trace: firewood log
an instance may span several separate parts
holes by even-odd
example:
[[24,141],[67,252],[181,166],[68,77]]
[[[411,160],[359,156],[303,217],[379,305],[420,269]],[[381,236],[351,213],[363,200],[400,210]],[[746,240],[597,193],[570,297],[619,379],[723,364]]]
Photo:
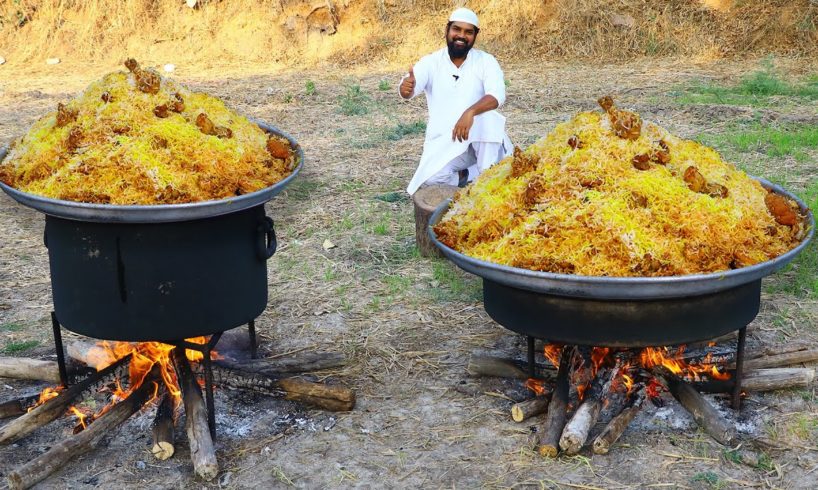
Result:
[[81,382],[60,392],[58,396],[47,401],[38,407],[3,426],[0,430],[0,444],[7,444],[23,438],[38,428],[47,424],[64,414],[75,399],[87,392],[98,390],[102,384],[107,383],[110,379],[119,375],[123,376],[127,373],[127,369],[131,356],[127,355],[105,369],[90,376]]
[[[753,359],[746,359],[744,362],[744,370],[747,371],[756,369],[771,368],[787,366],[798,364],[813,362],[818,360],[818,349],[808,349],[763,356]],[[731,363],[728,367],[735,368],[735,363]]]
[[534,416],[547,412],[551,396],[552,394],[548,393],[528,400],[516,403],[511,408],[511,414],[512,418],[515,422],[520,423]]
[[56,384],[61,382],[57,362],[29,358],[7,357],[0,357],[0,378],[8,378],[46,381],[50,383]]
[[603,368],[597,373],[590,386],[585,393],[584,399],[564,428],[559,443],[561,448],[567,455],[574,455],[578,453],[585,443],[591,430],[601,413],[603,401],[610,390],[611,380],[616,377],[619,371],[619,366],[612,369]]
[[318,353],[304,353],[293,357],[269,358],[242,360],[238,360],[227,358],[215,360],[214,364],[241,371],[267,375],[273,377],[288,373],[299,373],[343,367],[347,364],[346,358],[342,353],[330,352],[320,352]]
[[663,366],[656,366],[652,370],[676,399],[693,417],[699,426],[718,442],[726,446],[734,446],[738,441],[737,434],[734,427],[697,391],[693,387],[676,376]]
[[152,426],[153,445],[152,450],[153,456],[160,460],[166,460],[173,456],[175,451],[174,438],[174,419],[175,405],[173,397],[166,389],[158,405],[155,417]]
[[593,452],[597,454],[607,454],[612,446],[624,432],[632,420],[639,412],[646,397],[646,393],[644,387],[635,390],[629,396],[621,411],[613,417],[599,436],[597,436],[593,443]]
[[[763,392],[789,388],[808,387],[815,379],[815,369],[809,368],[771,368],[769,369],[759,369],[745,372],[742,378],[741,388],[745,391],[752,392]],[[694,383],[695,388],[704,393],[731,393],[734,386],[734,379],[721,381],[716,380]]]
[[546,419],[540,428],[538,446],[539,455],[550,457],[556,457],[558,453],[559,440],[566,422],[569,390],[569,374],[574,347],[565,346],[562,352],[555,387],[548,408]]
[[186,431],[190,447],[190,453],[195,473],[205,481],[209,481],[217,476],[219,469],[213,442],[208,424],[207,411],[198,382],[195,378],[185,354],[185,348],[177,347],[174,351],[173,359],[178,382],[182,393],[186,417]]
[[15,417],[25,414],[27,410],[35,405],[39,398],[39,394],[25,396],[0,403],[0,419]]
[[76,457],[92,450],[99,446],[104,437],[109,435],[111,431],[140,409],[154,394],[158,388],[159,373],[156,367],[146,378],[142,385],[134,390],[129,396],[98,418],[83,431],[64,440],[53,446],[46,452],[38,456],[20,468],[10,473],[8,477],[9,487],[13,489],[27,489],[44,479]]
[[[503,358],[491,356],[472,354],[467,365],[467,371],[470,376],[475,377],[497,377],[526,380],[530,377],[527,370],[525,363]],[[535,373],[536,377],[546,379],[552,379],[557,375],[552,367],[538,364],[535,369]]]

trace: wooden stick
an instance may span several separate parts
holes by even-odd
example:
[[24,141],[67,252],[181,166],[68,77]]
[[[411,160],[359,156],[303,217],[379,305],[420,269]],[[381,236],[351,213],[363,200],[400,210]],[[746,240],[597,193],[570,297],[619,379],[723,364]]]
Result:
[[547,412],[551,396],[552,394],[548,393],[528,400],[516,403],[511,408],[511,412],[512,420],[518,423],[520,423],[534,416]]
[[574,351],[574,347],[564,346],[561,356],[555,387],[548,408],[546,420],[540,428],[538,451],[541,456],[556,457],[558,453],[559,440],[566,422],[569,387],[569,372],[571,364],[571,358]]
[[8,483],[11,489],[27,489],[44,479],[76,457],[92,450],[98,446],[104,437],[109,435],[111,431],[140,409],[154,394],[158,388],[157,380],[160,378],[156,367],[148,376],[141,386],[136,389],[125,399],[95,420],[87,429],[53,446],[46,452],[9,474]]
[[174,438],[174,423],[175,403],[172,395],[165,389],[164,393],[158,406],[152,426],[153,445],[152,450],[153,456],[160,460],[166,460],[173,456],[175,451]]
[[[744,361],[744,367],[745,371],[757,369],[780,367],[812,362],[818,360],[818,349],[807,349],[773,355],[768,355],[752,359],[748,359]],[[736,363],[731,363],[728,367],[734,368]]]
[[[742,390],[750,392],[763,392],[789,388],[809,386],[815,379],[816,373],[814,368],[772,368],[768,369],[761,369],[745,372],[742,379]],[[731,393],[734,385],[734,379],[721,381],[717,380],[693,383],[696,389],[704,393]]]
[[57,362],[28,358],[6,357],[0,357],[0,377],[31,380],[41,380],[56,384],[61,382]]
[[305,353],[292,357],[287,358],[265,359],[237,360],[227,358],[215,360],[214,364],[228,368],[270,376],[279,376],[285,373],[298,373],[331,369],[345,366],[347,361],[343,353],[324,352],[322,353]]
[[692,415],[699,426],[718,442],[727,446],[734,446],[737,442],[737,435],[735,430],[730,424],[699,392],[662,366],[655,366],[653,371],[663,382],[670,392],[688,412]]
[[632,420],[639,412],[646,397],[646,392],[644,387],[637,389],[630,395],[621,412],[612,418],[603,431],[594,441],[592,446],[594,454],[607,454],[612,446],[624,432]]
[[562,450],[569,455],[574,455],[578,453],[585,443],[592,428],[596,422],[601,412],[603,399],[610,390],[611,380],[615,378],[619,371],[619,364],[616,368],[600,370],[592,382],[590,388],[586,391],[584,399],[564,428],[559,443]]
[[29,408],[35,405],[39,399],[40,395],[35,393],[34,395],[30,395],[0,403],[0,419],[2,419],[19,416],[25,414]]
[[[481,355],[472,355],[467,365],[467,371],[470,376],[475,377],[497,377],[526,380],[530,377],[526,368],[524,370],[524,363],[498,357]],[[535,369],[536,376],[540,378],[554,378],[556,374],[553,368],[549,366],[537,365]]]
[[237,368],[230,368],[220,365],[213,365],[214,382],[220,386],[231,388],[248,390],[270,396],[283,397],[288,400],[296,401],[330,411],[349,411],[354,408],[356,401],[356,396],[353,390],[344,387],[311,382],[297,378],[290,378],[278,379],[257,373],[243,371]]
[[131,356],[127,355],[105,369],[94,374],[79,383],[60,392],[58,396],[47,401],[38,407],[3,426],[0,430],[0,444],[7,444],[18,440],[26,436],[38,428],[47,424],[64,414],[75,399],[85,393],[99,389],[101,384],[106,383],[109,377],[113,377],[119,374],[124,375],[125,369],[130,362]]
[[186,431],[189,441],[191,457],[194,466],[194,470],[197,475],[206,481],[212,480],[218,473],[219,469],[214,447],[209,428],[207,412],[199,385],[194,376],[183,347],[176,347],[173,357],[178,383],[182,392],[186,417]]

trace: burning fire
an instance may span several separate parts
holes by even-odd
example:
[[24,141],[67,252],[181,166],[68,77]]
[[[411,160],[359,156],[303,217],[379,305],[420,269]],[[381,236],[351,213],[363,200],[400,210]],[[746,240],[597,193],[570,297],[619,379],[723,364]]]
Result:
[[[124,399],[135,389],[141,385],[154,366],[158,365],[165,386],[174,399],[174,406],[181,400],[181,391],[178,384],[171,355],[176,346],[155,342],[130,343],[101,341],[85,355],[86,362],[98,372],[126,356],[131,355],[128,380],[124,388],[121,380],[117,378],[111,394],[111,402],[96,413],[86,414],[74,406],[70,407],[68,413],[72,414],[78,419],[77,431],[85,429],[89,423],[109,410],[119,401]],[[62,387],[47,388],[40,394],[40,398],[34,408],[59,395]],[[205,355],[198,351],[186,349],[186,356],[190,362],[200,362]],[[208,340],[205,336],[187,339],[188,343],[206,344]],[[215,351],[211,351],[211,360],[220,358]],[[157,384],[153,397],[157,395],[159,387]]]
[[[652,398],[657,398],[664,387],[648,372],[654,367],[663,366],[681,378],[687,380],[699,381],[703,378],[717,380],[728,380],[732,376],[728,373],[720,371],[711,354],[707,354],[701,361],[691,364],[682,359],[686,346],[681,346],[674,352],[667,347],[657,348],[645,348],[636,355],[628,357],[628,351],[618,351],[605,347],[595,347],[581,355],[577,355],[572,361],[571,382],[576,388],[580,401],[599,370],[604,367],[615,367],[619,369],[610,386],[614,390],[630,394],[636,387],[644,384],[647,395]],[[562,345],[546,344],[543,354],[551,364],[558,368],[562,352]],[[526,387],[538,394],[548,391],[542,380],[530,379],[526,383]]]

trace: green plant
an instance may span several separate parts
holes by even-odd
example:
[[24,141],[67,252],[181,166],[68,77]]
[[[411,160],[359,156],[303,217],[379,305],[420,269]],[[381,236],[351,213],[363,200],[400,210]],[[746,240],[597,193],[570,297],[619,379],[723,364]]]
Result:
[[352,85],[348,86],[345,94],[339,98],[340,113],[350,116],[357,115],[363,115],[368,113],[370,100],[369,96],[362,91],[360,85]]
[[396,141],[401,139],[406,136],[423,133],[426,129],[426,121],[417,121],[407,124],[399,123],[394,127],[387,130],[384,136],[386,140]]
[[288,104],[292,102],[293,100],[293,95],[289,93],[288,93],[284,95],[284,102]]
[[11,322],[0,325],[0,331],[18,332],[24,329],[24,327],[22,324],[14,322]]
[[715,473],[711,471],[704,472],[696,473],[692,479],[693,482],[704,482],[712,488],[717,489],[725,488],[726,483]]
[[381,201],[390,203],[403,202],[409,202],[410,200],[409,196],[404,192],[389,192],[387,193],[381,194],[374,197],[374,199]]
[[391,86],[389,82],[384,79],[379,82],[378,89],[382,91],[386,91],[390,90]]
[[305,92],[307,96],[311,96],[315,95],[316,91],[316,87],[314,82],[310,80],[308,80],[305,85]]
[[32,341],[13,342],[7,343],[3,351],[3,352],[9,354],[21,352],[29,350],[39,345],[39,341],[31,340]]

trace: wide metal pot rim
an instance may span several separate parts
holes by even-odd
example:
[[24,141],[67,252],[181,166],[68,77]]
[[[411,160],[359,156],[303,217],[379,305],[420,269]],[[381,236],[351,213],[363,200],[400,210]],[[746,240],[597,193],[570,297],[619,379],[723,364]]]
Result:
[[[177,204],[139,205],[118,205],[85,203],[47,198],[20,191],[0,182],[0,188],[17,201],[22,204],[52,216],[80,221],[118,223],[166,223],[208,218],[236,212],[265,203],[280,193],[296,176],[302,169],[304,162],[304,155],[301,147],[293,137],[277,128],[264,122],[251,119],[251,121],[269,133],[283,137],[289,141],[296,153],[298,164],[290,175],[272,186],[257,191],[233,198]],[[0,152],[0,162],[6,157],[8,147],[1,147]]]
[[545,294],[601,300],[656,300],[716,293],[760,279],[780,269],[790,262],[808,245],[815,232],[815,222],[813,214],[801,200],[781,187],[761,178],[753,177],[766,188],[795,200],[806,215],[807,235],[798,246],[774,259],[748,267],[715,273],[657,277],[611,277],[562,274],[529,270],[488,262],[468,256],[448,247],[439,241],[433,228],[440,220],[449,207],[450,199],[441,204],[432,215],[427,232],[432,241],[447,258],[466,271],[486,279],[508,286]]

